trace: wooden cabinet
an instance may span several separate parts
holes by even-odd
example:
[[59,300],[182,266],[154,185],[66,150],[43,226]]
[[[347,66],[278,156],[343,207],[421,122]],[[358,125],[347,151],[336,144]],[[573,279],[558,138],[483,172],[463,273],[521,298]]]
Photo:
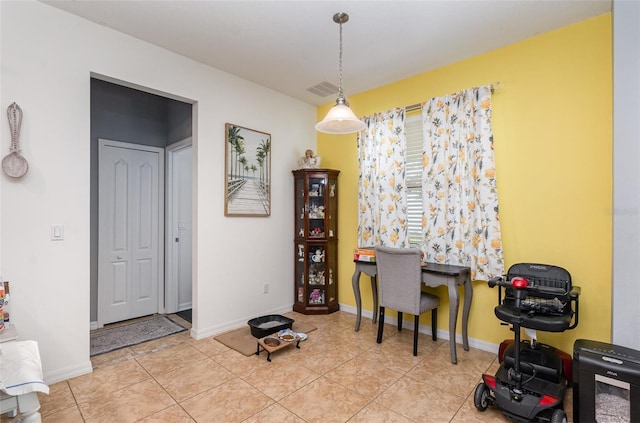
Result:
[[294,249],[294,311],[306,314],[328,314],[339,310],[338,298],[337,261],[338,226],[337,221],[338,170],[322,169],[301,169],[293,171],[294,179],[295,230]]

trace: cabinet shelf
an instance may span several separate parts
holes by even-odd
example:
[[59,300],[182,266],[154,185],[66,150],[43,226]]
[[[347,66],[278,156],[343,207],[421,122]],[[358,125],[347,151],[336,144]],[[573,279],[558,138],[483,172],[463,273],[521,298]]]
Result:
[[337,178],[340,171],[328,169],[302,169],[293,171],[294,179],[295,234],[294,245],[294,311],[306,314],[327,314],[339,310],[337,294]]

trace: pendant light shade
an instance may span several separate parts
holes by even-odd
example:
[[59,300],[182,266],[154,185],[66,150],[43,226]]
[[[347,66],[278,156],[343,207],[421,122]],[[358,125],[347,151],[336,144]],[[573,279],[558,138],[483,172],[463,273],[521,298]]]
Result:
[[339,91],[336,103],[329,111],[324,119],[315,126],[316,130],[320,132],[332,134],[347,134],[362,131],[365,127],[365,123],[358,119],[350,108],[343,91],[342,80],[342,24],[347,22],[349,18],[348,14],[341,12],[333,15],[333,21],[340,25],[340,39],[339,62]]

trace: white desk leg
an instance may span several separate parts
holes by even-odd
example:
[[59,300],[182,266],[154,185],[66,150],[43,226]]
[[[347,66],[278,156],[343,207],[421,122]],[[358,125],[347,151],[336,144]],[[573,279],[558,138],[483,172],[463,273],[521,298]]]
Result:
[[17,396],[18,405],[18,409],[20,413],[22,423],[41,423],[41,416],[39,412],[40,406],[37,394],[37,392],[33,392],[23,395]]

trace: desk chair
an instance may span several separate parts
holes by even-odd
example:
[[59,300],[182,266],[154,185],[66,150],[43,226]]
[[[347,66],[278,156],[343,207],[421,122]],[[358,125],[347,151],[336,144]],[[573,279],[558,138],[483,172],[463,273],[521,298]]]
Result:
[[402,316],[403,312],[414,314],[414,332],[413,355],[417,357],[417,347],[419,323],[419,315],[429,310],[432,310],[432,340],[437,341],[437,308],[440,303],[440,297],[421,291],[421,263],[420,250],[416,248],[400,249],[402,248],[376,247],[376,256],[377,276],[379,285],[380,299],[379,323],[377,337],[377,343],[382,343],[384,324],[385,308],[390,308],[398,311],[398,331],[402,330]]

